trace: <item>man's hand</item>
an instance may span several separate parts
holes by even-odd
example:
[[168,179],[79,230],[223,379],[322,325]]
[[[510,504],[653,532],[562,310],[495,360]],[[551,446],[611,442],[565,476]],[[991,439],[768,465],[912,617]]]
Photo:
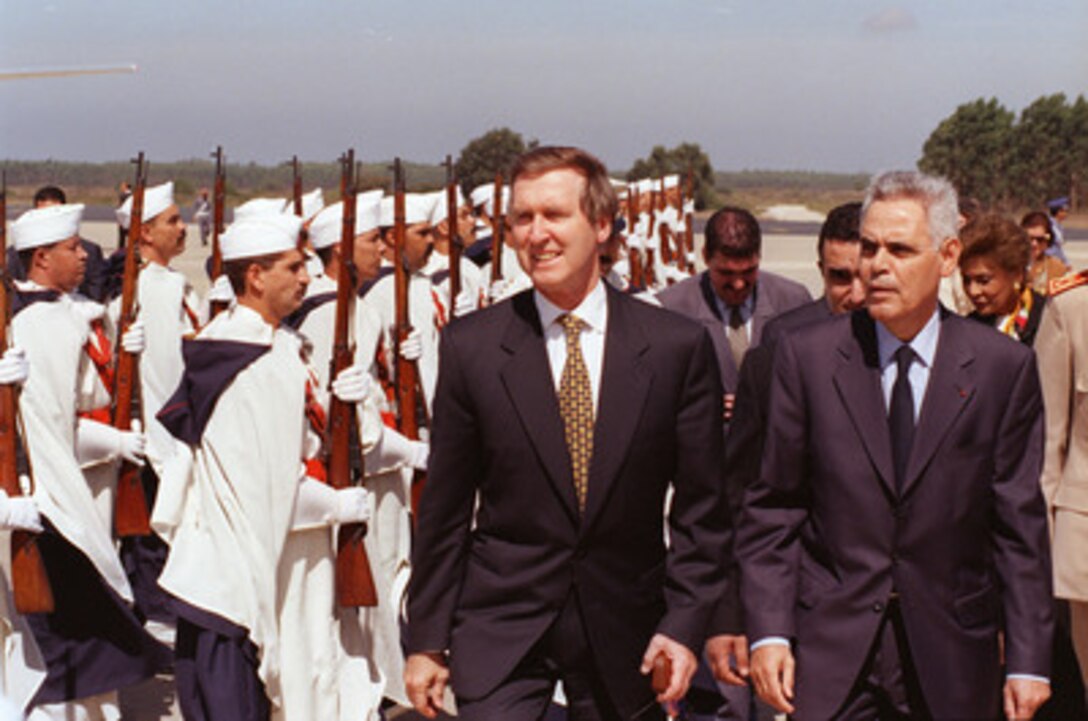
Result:
[[1004,687],[1004,704],[1005,714],[1009,721],[1028,721],[1032,719],[1039,707],[1048,700],[1051,694],[1051,688],[1049,684],[1043,681],[1021,678],[1008,678]]
[[697,667],[696,657],[687,647],[659,633],[653,636],[645,652],[640,671],[644,675],[650,674],[656,657],[662,653],[671,661],[672,671],[668,687],[657,696],[657,702],[667,705],[671,710],[685,696]]
[[791,715],[795,710],[791,702],[794,696],[794,682],[795,662],[790,647],[784,644],[771,643],[758,647],[751,655],[751,675],[756,691],[761,699],[780,712]]
[[725,422],[730,422],[732,417],[735,404],[735,394],[731,393],[726,393],[723,397],[723,418]]
[[705,652],[712,671],[716,679],[732,685],[742,686],[746,685],[750,670],[747,638],[743,635],[733,635],[724,634],[710,637],[705,644]]
[[404,676],[407,694],[416,711],[427,718],[435,718],[441,709],[446,686],[450,675],[444,654],[437,653],[415,653],[408,656],[405,667]]

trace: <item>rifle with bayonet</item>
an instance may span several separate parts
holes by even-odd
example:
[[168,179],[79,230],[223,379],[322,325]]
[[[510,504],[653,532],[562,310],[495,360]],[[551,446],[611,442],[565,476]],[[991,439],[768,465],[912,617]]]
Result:
[[655,262],[655,252],[652,246],[653,234],[655,218],[655,207],[656,201],[651,182],[651,188],[648,194],[647,200],[648,208],[648,225],[646,229],[646,256],[643,272],[646,290],[652,290],[656,285]]
[[490,280],[492,284],[503,279],[502,261],[503,255],[504,231],[505,222],[502,203],[503,177],[501,171],[496,171],[493,193],[493,211],[491,217],[492,230],[491,267],[491,275]]
[[[220,235],[224,230],[224,220],[226,193],[225,162],[222,147],[218,146],[213,156],[216,162],[213,197],[212,252],[210,272],[211,278],[214,282],[223,273],[223,262],[220,241]],[[219,300],[213,300],[210,304],[210,317],[214,318],[228,306],[227,302]]]
[[[675,258],[671,240],[672,232],[667,222],[662,222],[658,224],[657,233],[660,243],[662,262],[667,265],[673,265]],[[658,203],[661,211],[667,210],[668,206],[667,192],[665,186],[665,177],[661,176],[658,194]]]
[[[395,381],[400,433],[410,440],[419,440],[421,421],[426,422],[418,369],[415,361],[409,361],[402,356],[400,346],[412,331],[409,310],[409,295],[410,273],[405,256],[406,230],[405,195],[405,184],[400,158],[394,160],[394,277],[395,311],[394,346],[395,358]],[[425,473],[416,470],[412,486],[412,506],[414,517],[425,481]]]
[[[349,339],[351,320],[354,314],[356,275],[354,256],[356,213],[356,181],[353,149],[341,158],[341,181],[343,210],[332,356],[330,363],[330,381],[353,364],[355,350]],[[378,602],[374,581],[364,542],[368,527],[363,522],[340,525],[338,532],[336,568],[336,592],[339,605],[346,607],[374,607]],[[333,488],[341,489],[362,481],[362,477],[353,478],[353,434],[357,433],[355,404],[345,402],[330,393],[328,421],[324,446],[328,482]]]
[[[118,337],[115,354],[116,364],[112,425],[121,432],[133,430],[134,405],[138,402],[138,368],[136,355],[125,351],[120,339],[136,320],[137,310],[136,302],[137,282],[140,265],[138,250],[142,232],[142,217],[148,167],[144,160],[144,155],[141,151],[133,161],[136,166],[136,180],[133,188],[129,240],[125,255]],[[119,470],[115,502],[114,525],[118,537],[145,536],[151,533],[148,506],[141,479],[141,467],[124,459]]]
[[[37,542],[37,535],[30,531],[13,529],[11,539],[11,578],[15,609],[20,613],[51,613],[55,606],[51,587]],[[18,390],[14,384],[0,385],[0,486],[10,499],[23,495],[19,477],[20,441],[18,407]],[[8,348],[7,331],[11,319],[14,290],[7,267],[6,222],[6,171],[0,179],[0,307],[4,316],[0,319],[0,352]]]
[[449,247],[448,248],[450,300],[451,312],[461,291],[461,269],[460,265],[464,244],[459,232],[458,215],[458,190],[452,157],[447,155],[444,163],[446,170],[446,192]]

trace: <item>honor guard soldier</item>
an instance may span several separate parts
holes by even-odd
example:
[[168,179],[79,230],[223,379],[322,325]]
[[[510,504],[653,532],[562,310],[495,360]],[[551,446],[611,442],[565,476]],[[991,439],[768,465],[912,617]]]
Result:
[[168,652],[144,631],[132,608],[133,592],[114,546],[108,521],[97,511],[93,494],[81,469],[81,460],[93,459],[108,462],[119,457],[142,465],[145,441],[141,434],[119,430],[78,413],[89,405],[79,392],[91,386],[87,378],[100,372],[90,356],[99,340],[87,315],[70,294],[82,281],[86,256],[77,237],[83,205],[56,205],[26,212],[11,226],[14,243],[28,277],[17,285],[11,329],[14,342],[23,349],[34,372],[25,384],[19,401],[34,484],[33,497],[42,514],[46,531],[38,540],[56,603],[53,613],[29,615],[27,619],[46,664],[47,676],[32,701],[32,718],[120,718],[116,690],[144,681],[166,665]]
[[[191,449],[191,470],[184,490],[156,507],[155,528],[171,539],[171,552],[159,584],[173,596],[179,623],[175,665],[180,705],[185,719],[250,719],[326,717],[285,711],[297,702],[303,709],[323,703],[312,694],[335,686],[340,660],[329,573],[325,611],[314,639],[327,642],[326,666],[314,667],[313,648],[302,654],[290,634],[306,633],[315,620],[297,594],[311,586],[312,577],[297,584],[280,562],[307,554],[307,540],[319,540],[320,550],[308,549],[321,562],[331,554],[328,524],[365,521],[368,515],[365,493],[335,491],[316,478],[313,460],[319,445],[313,426],[322,413],[320,392],[303,356],[303,338],[280,324],[302,302],[308,278],[298,241],[301,222],[296,216],[279,214],[235,222],[221,240],[225,271],[237,296],[236,306],[221,314],[185,346],[185,376],[160,416],[165,427]],[[291,695],[316,677],[324,682],[308,696]],[[322,539],[304,539],[298,531],[317,527]]]
[[[152,504],[168,463],[178,449],[178,443],[155,418],[177,385],[182,375],[182,338],[196,334],[200,327],[199,299],[185,275],[171,267],[171,262],[184,252],[187,228],[175,199],[172,181],[145,190],[140,238],[135,239],[142,263],[137,288],[138,316],[145,330],[145,348],[139,363],[140,397],[144,426],[148,436],[148,464],[142,479]],[[155,624],[156,633],[169,633],[157,624],[171,625],[173,621],[166,598],[156,584],[168,549],[158,537],[150,535],[123,538],[121,552],[141,612]],[[116,213],[119,223],[127,232],[131,223],[132,201],[130,196]]]
[[[433,234],[433,250],[421,272],[431,279],[433,299],[435,303],[436,321],[440,329],[454,317],[461,317],[477,309],[481,299],[485,294],[482,282],[483,276],[481,269],[462,255],[460,256],[461,292],[457,298],[450,298],[450,245],[454,234],[451,230],[446,190],[431,194],[434,202],[430,218]],[[455,231],[459,234],[463,242],[471,236],[465,233],[472,233],[474,224],[470,209],[458,190],[457,197],[457,206],[454,212]]]

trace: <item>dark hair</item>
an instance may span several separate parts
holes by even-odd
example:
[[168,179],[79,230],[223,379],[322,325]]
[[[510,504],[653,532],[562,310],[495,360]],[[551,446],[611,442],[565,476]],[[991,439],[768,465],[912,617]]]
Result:
[[559,146],[540,146],[523,154],[515,160],[510,173],[510,185],[513,189],[518,178],[524,176],[538,176],[553,170],[564,169],[573,170],[586,179],[586,185],[580,200],[580,207],[592,224],[603,218],[611,222],[618,212],[618,199],[604,165],[594,156],[579,148]]
[[33,204],[35,208],[44,202],[54,202],[62,204],[67,204],[66,195],[62,189],[56,186],[48,185],[40,188],[36,191],[33,197]]
[[337,244],[334,244],[315,250],[315,253],[321,261],[323,266],[327,267],[332,258],[334,248]]
[[236,297],[242,296],[245,291],[245,276],[250,266],[256,264],[263,270],[268,270],[285,254],[282,252],[272,253],[259,256],[235,259],[223,262],[223,272],[227,277]]
[[964,219],[964,224],[970,223],[976,218],[983,214],[984,210],[983,206],[980,200],[971,196],[961,196],[958,200],[958,209],[959,213]]
[[1012,221],[996,213],[985,213],[978,216],[961,230],[960,237],[963,247],[959,262],[961,269],[970,259],[981,258],[989,258],[1007,272],[1018,275],[1025,273],[1030,261],[1030,244],[1025,230]]
[[1040,226],[1046,228],[1049,235],[1050,229],[1050,221],[1048,215],[1041,211],[1033,211],[1024,215],[1020,222],[1020,227],[1026,230],[1033,227]]
[[747,258],[761,253],[761,230],[757,220],[749,211],[738,207],[726,206],[714,213],[707,221],[705,231],[704,258],[710,259],[717,253],[732,258]]
[[[40,248],[34,247],[17,251],[18,258],[21,266],[22,274],[20,279],[25,279],[26,275],[32,267],[32,263],[35,252]],[[13,271],[14,269],[9,268],[9,271]]]
[[860,218],[862,205],[860,201],[856,201],[837,206],[829,212],[820,230],[818,238],[818,255],[821,259],[825,243],[829,240],[844,241],[855,241],[860,242]]

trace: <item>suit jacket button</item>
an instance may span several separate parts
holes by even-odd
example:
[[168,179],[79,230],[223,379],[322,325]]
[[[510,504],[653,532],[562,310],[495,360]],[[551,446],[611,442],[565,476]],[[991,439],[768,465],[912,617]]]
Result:
[[882,613],[884,610],[884,604],[878,601],[873,604],[872,608],[875,613]]

